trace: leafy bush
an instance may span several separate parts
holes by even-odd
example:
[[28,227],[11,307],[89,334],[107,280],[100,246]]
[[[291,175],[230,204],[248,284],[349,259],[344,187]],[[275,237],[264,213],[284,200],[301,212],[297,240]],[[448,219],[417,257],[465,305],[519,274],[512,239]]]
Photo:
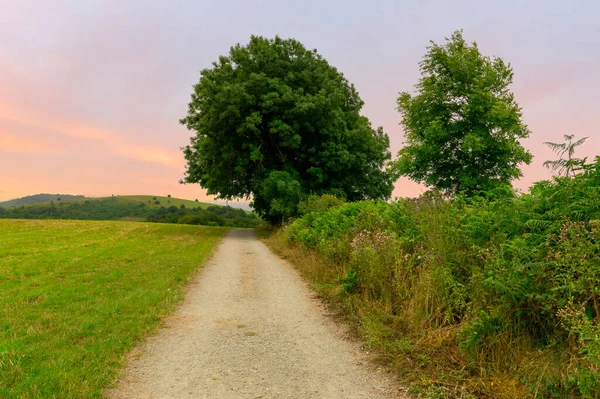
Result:
[[320,196],[314,195],[309,196],[298,204],[298,213],[301,215],[305,215],[312,212],[322,212],[327,210],[341,205],[345,203],[345,201],[333,195],[325,194]]

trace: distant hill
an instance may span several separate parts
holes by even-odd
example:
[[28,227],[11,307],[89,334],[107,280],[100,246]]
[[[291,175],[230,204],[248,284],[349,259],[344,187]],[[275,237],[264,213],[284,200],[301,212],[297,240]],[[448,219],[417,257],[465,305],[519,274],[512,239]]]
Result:
[[61,200],[66,200],[85,199],[85,196],[81,195],[59,194],[50,194],[42,193],[23,197],[2,202],[0,202],[0,206],[5,207],[25,205],[48,202],[52,201]]
[[168,207],[173,205],[180,207],[182,204],[191,209],[196,208],[206,208],[214,205],[225,206],[227,205],[247,211],[252,211],[248,203],[233,201],[228,202],[222,201],[217,201],[212,203],[202,202],[165,196],[143,195],[121,195],[106,197],[86,197],[82,195],[56,194],[37,194],[2,202],[0,202],[0,207],[6,207],[39,204],[48,204],[52,201],[68,201],[81,201],[88,200],[95,201],[109,199],[114,199],[122,203],[138,203],[143,202],[151,208],[159,208],[162,206]]
[[49,198],[38,196],[38,200],[47,199],[43,202],[29,203],[4,207],[0,205],[0,218],[19,219],[63,219],[86,220],[129,220],[157,222],[195,224],[238,227],[255,227],[263,223],[254,213],[241,209],[195,201],[176,198],[147,195],[116,196],[97,198],[88,198],[81,196],[57,196],[53,195]]

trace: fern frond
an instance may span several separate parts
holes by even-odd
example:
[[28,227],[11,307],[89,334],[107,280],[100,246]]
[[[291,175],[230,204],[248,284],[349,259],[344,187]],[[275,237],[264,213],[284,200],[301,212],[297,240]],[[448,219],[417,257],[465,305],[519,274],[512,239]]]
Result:
[[538,220],[531,219],[526,222],[525,225],[527,227],[532,231],[539,232],[550,226],[552,222],[546,220],[542,220],[536,219]]
[[550,161],[546,161],[542,164],[546,167],[552,170],[556,170],[562,168],[564,168],[567,161],[562,159],[560,160]]
[[566,145],[564,144],[566,143],[558,143],[548,142],[544,142],[543,144],[549,147],[555,152],[559,150],[564,150]]
[[572,143],[572,146],[575,147],[582,145],[589,137],[587,136],[580,139],[574,143]]

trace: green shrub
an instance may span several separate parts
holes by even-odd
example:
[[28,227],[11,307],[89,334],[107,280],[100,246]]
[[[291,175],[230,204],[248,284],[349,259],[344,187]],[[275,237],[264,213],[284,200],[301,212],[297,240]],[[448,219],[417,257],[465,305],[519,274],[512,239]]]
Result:
[[301,215],[305,215],[314,212],[323,212],[329,209],[334,208],[341,205],[345,203],[345,201],[333,195],[325,194],[320,196],[314,195],[309,196],[298,204],[298,213]]
[[178,219],[177,223],[180,224],[200,225],[202,221],[202,219],[199,215],[190,214],[182,216]]

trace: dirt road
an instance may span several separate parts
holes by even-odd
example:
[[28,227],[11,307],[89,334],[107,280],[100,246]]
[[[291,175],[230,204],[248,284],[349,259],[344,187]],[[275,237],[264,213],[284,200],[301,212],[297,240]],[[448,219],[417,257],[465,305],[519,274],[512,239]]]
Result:
[[167,321],[168,328],[162,329],[139,349],[143,353],[131,362],[117,388],[108,393],[110,398],[162,399],[171,398],[228,398],[324,398],[328,399],[381,398],[404,398],[383,371],[379,371],[367,360],[368,354],[357,344],[344,339],[344,330],[326,317],[322,306],[291,267],[275,255],[248,230],[234,230],[226,237],[204,269],[190,285],[183,303]]

